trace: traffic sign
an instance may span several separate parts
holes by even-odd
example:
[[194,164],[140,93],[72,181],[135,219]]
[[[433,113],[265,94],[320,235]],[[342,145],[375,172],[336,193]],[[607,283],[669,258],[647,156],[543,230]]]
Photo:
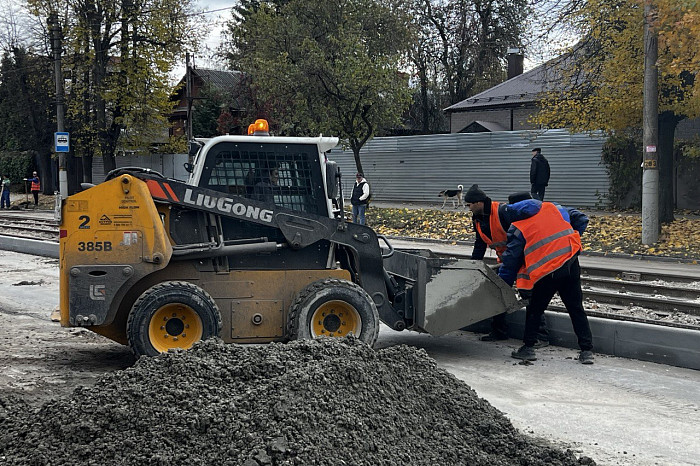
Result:
[[55,132],[55,152],[69,152],[69,132]]

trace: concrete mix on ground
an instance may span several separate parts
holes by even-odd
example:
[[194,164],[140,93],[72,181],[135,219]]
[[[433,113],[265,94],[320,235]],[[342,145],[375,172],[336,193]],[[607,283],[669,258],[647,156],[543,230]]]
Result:
[[570,465],[595,464],[589,457],[580,457],[518,432],[504,415],[457,378],[442,369],[422,350],[402,345],[376,351],[351,337],[264,345],[225,345],[218,338],[198,343],[191,350],[172,352],[151,358],[141,358],[133,367],[104,376],[95,386],[77,388],[70,396],[51,400],[36,408],[16,398],[0,398],[0,463],[11,465],[117,464],[122,465],[344,465]]

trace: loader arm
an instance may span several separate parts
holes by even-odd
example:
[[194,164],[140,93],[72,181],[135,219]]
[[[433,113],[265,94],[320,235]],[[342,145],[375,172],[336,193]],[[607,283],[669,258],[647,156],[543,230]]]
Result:
[[[402,330],[406,328],[406,322],[393,306],[388,296],[381,250],[376,233],[368,227],[310,213],[296,211],[256,200],[224,193],[184,183],[176,180],[164,178],[155,174],[122,170],[118,176],[131,175],[145,182],[154,201],[210,213],[220,216],[243,220],[279,229],[291,249],[302,249],[324,239],[350,249],[356,257],[357,270],[356,281],[371,296],[377,307],[381,320],[393,329]],[[210,244],[200,246],[199,250],[192,250],[192,254],[206,250],[215,250],[223,245]]]

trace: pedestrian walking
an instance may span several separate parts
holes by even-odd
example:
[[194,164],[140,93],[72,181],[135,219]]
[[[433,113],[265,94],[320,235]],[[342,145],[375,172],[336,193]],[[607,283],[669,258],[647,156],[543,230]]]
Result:
[[10,208],[10,188],[11,182],[9,178],[5,173],[0,178],[1,185],[0,186],[0,209]]
[[352,210],[352,216],[353,222],[361,225],[365,225],[365,214],[370,194],[370,188],[368,182],[364,177],[363,173],[359,172],[356,175],[356,180],[353,189],[351,198]]
[[[496,253],[498,262],[501,263],[501,256],[506,249],[507,243],[507,232],[511,225],[506,213],[507,205],[493,201],[475,184],[469,188],[464,197],[464,202],[472,213],[473,228],[476,233],[471,259],[480,261],[484,258],[487,247],[493,249]],[[491,332],[479,338],[482,341],[495,341],[508,339],[508,327],[505,312],[493,317],[491,321]],[[549,336],[543,312],[537,335],[536,348],[544,347],[549,345]],[[511,204],[531,198],[528,192],[510,194],[508,203]]]
[[541,148],[534,148],[532,151],[532,155],[530,171],[531,194],[533,198],[542,201],[544,201],[545,189],[548,185],[550,177],[550,167],[548,161],[541,153]]
[[513,358],[532,361],[537,359],[534,347],[537,337],[537,331],[541,317],[555,293],[559,294],[569,314],[580,350],[578,361],[584,364],[594,364],[592,335],[583,304],[578,256],[581,250],[581,236],[588,224],[588,217],[577,209],[563,207],[552,203],[531,199],[509,205],[505,214],[512,222],[507,234],[507,247],[501,257],[503,261],[498,274],[509,286],[515,282],[518,290],[532,291],[527,307],[523,345],[511,354]]
[[34,171],[31,178],[25,178],[24,181],[31,183],[30,190],[32,194],[34,199],[34,204],[36,208],[38,205],[39,193],[41,190],[41,184],[40,179],[38,176],[38,172]]

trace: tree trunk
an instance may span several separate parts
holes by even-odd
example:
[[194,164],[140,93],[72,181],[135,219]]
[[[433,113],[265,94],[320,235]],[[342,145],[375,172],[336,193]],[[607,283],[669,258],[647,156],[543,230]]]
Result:
[[352,147],[354,157],[356,165],[357,171],[360,173],[364,173],[361,162],[360,157],[360,148],[358,148]]
[[419,71],[420,89],[421,109],[422,125],[422,130],[423,134],[430,134],[430,108],[428,92],[428,83],[426,71],[422,65]]
[[111,171],[115,169],[116,169],[116,163],[114,155],[112,153],[103,155],[104,174],[106,175]]
[[83,182],[88,183],[93,183],[92,170],[93,164],[93,160],[92,156],[84,155],[80,157],[82,166]]
[[41,182],[42,193],[46,195],[50,195],[54,193],[55,184],[52,176],[51,161],[51,153],[48,151],[44,151],[40,153],[36,152],[35,159],[38,166],[39,177]]
[[658,123],[658,145],[657,149],[658,153],[659,173],[659,223],[671,223],[674,219],[674,210],[675,206],[674,191],[674,151],[673,149],[675,130],[678,123],[681,119],[672,112],[663,112],[659,114]]
[[80,191],[80,173],[79,166],[78,162],[74,156],[67,154],[66,155],[65,163],[66,161],[67,181],[68,185],[67,187],[69,196]]

